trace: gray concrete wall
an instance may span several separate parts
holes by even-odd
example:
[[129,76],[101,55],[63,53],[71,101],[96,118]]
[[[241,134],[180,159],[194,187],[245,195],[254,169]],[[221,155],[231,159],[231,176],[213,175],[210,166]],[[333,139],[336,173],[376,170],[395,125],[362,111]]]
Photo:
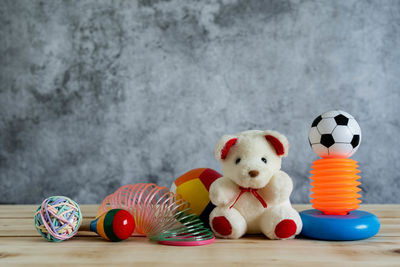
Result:
[[307,136],[310,124],[317,115],[332,108],[342,109],[356,116],[363,132],[363,143],[353,158],[359,161],[362,172],[363,201],[367,203],[399,203],[400,177],[399,173],[400,87],[400,1],[244,1],[192,1],[182,0],[160,1],[100,1],[96,0],[70,1],[2,0],[0,9],[0,203],[37,203],[47,196],[60,194],[69,196],[80,203],[97,203],[122,184],[141,182],[155,182],[161,185],[170,185],[174,178],[193,168],[206,166],[220,171],[220,166],[213,156],[213,149],[221,135],[251,129],[274,129],[286,134],[291,144],[290,156],[284,160],[283,169],[291,175],[295,184],[292,200],[297,203],[308,202],[310,165],[317,157],[309,147]]

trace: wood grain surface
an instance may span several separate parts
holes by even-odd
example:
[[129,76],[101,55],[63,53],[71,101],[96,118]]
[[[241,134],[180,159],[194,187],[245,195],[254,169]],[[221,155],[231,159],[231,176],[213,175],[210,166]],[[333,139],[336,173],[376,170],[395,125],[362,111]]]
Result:
[[[59,266],[102,265],[106,266],[115,265],[126,266],[149,265],[153,266],[168,265],[190,266],[195,265],[224,266],[240,265],[289,266],[400,266],[400,205],[363,205],[360,209],[371,212],[378,216],[382,224],[381,229],[377,236],[366,240],[346,242],[333,242],[310,240],[303,238],[297,238],[293,240],[268,240],[263,235],[247,236],[238,240],[229,240],[217,239],[215,243],[210,245],[197,247],[179,247],[163,246],[149,241],[144,237],[132,237],[124,242],[114,243],[105,241],[93,233],[82,231],[71,240],[58,243],[47,242],[39,235],[34,227],[33,216],[36,205],[0,205],[0,266],[23,265]],[[81,205],[85,221],[92,218],[96,215],[97,205]],[[309,208],[309,205],[295,205],[296,209],[300,211]]]

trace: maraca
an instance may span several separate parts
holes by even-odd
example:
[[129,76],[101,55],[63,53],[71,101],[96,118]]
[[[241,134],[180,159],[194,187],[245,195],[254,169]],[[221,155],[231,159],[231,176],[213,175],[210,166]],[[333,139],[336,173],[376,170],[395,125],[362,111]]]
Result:
[[326,112],[319,116],[313,121],[309,134],[309,142],[312,148],[322,159],[314,161],[311,173],[314,175],[309,179],[313,180],[311,192],[311,203],[315,210],[307,210],[300,213],[303,223],[302,235],[312,238],[327,240],[357,240],[367,238],[374,235],[379,231],[380,223],[376,216],[368,212],[356,210],[361,202],[358,198],[360,197],[358,185],[362,184],[356,180],[360,179],[357,161],[347,158],[355,153],[361,142],[361,130],[356,120],[349,114],[343,111],[336,110]]
[[135,222],[133,217],[128,211],[121,209],[111,209],[98,217],[90,223],[90,231],[95,232],[107,240],[115,242],[127,239],[131,236],[135,228]]

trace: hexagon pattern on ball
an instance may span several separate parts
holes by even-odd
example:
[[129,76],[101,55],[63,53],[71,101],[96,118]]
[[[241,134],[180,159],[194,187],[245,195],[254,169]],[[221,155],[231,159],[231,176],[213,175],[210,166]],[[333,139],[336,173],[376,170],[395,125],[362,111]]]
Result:
[[328,111],[315,118],[312,124],[309,133],[309,141],[310,145],[316,154],[323,158],[347,158],[353,155],[357,150],[361,142],[361,130],[357,122],[351,114],[340,110],[331,110],[333,111]]

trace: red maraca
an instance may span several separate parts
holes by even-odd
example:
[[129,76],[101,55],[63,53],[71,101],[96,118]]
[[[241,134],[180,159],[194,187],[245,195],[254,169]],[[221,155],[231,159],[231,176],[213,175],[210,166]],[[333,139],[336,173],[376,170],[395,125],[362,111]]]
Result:
[[111,241],[116,242],[129,238],[132,234],[135,228],[135,222],[133,217],[128,211],[121,209],[112,209],[99,216],[94,220],[90,224],[90,230],[98,234],[107,240]]

